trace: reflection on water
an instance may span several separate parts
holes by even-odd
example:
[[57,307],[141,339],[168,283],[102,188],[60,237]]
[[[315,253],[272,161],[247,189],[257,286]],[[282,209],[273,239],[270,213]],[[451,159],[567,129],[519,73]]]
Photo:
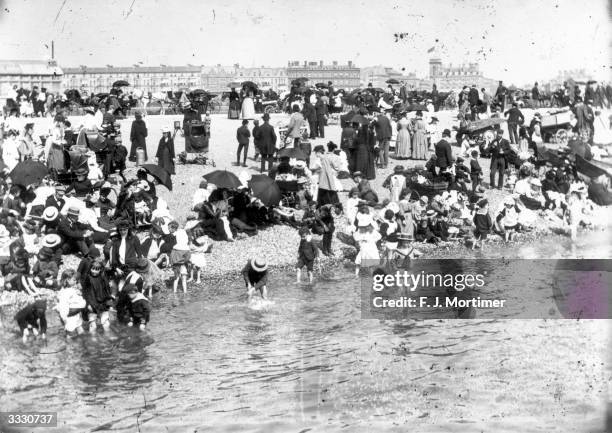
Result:
[[[221,432],[252,431],[278,432],[297,431],[448,431],[543,432],[592,431],[603,418],[602,397],[605,393],[607,334],[601,321],[509,320],[416,320],[404,314],[399,320],[361,320],[359,285],[349,270],[335,269],[312,286],[293,284],[293,275],[273,275],[271,295],[275,303],[261,310],[250,309],[238,284],[228,283],[229,289],[201,288],[186,294],[155,299],[153,321],[146,333],[115,326],[111,334],[65,340],[54,317],[47,346],[22,346],[14,332],[0,332],[0,406],[5,410],[22,409],[60,411],[58,432],[113,431],[217,431]],[[557,241],[529,247],[528,253],[543,258],[544,252],[559,251]],[[520,290],[537,292],[550,287],[534,280]],[[511,282],[500,279],[490,286],[501,294]],[[499,253],[509,258],[525,246],[515,246]],[[550,290],[541,298],[551,300]]]

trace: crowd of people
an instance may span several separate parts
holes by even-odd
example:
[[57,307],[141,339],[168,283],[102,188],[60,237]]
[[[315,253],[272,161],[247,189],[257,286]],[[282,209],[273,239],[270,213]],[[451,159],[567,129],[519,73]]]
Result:
[[[267,114],[256,120],[247,87],[234,101],[241,101],[236,164],[245,168],[251,138],[261,161],[260,170],[281,187],[282,201],[268,205],[252,190],[247,169],[238,176],[240,186],[215,185],[203,177],[194,195],[187,221],[182,228],[156,190],[159,186],[148,170],[138,169],[135,179],[125,179],[126,160],[137,160],[136,149],[146,149],[147,126],[141,115],[137,115],[130,132],[131,151],[120,143],[117,120],[102,105],[88,109],[81,126],[73,129],[65,117],[56,114],[53,129],[43,145],[33,134],[33,123],[19,124],[11,115],[3,125],[0,230],[2,290],[21,291],[38,298],[45,290],[57,291],[57,310],[67,333],[95,332],[98,325],[108,330],[113,309],[119,322],[144,329],[150,319],[152,294],[164,287],[162,268],[172,270],[172,290],[186,292],[189,281],[200,281],[215,242],[232,242],[279,223],[294,227],[300,235],[296,264],[298,282],[304,266],[312,283],[313,270],[321,255],[335,257],[332,245],[334,237],[357,249],[355,273],[363,266],[416,258],[422,254],[415,243],[435,244],[462,241],[471,248],[483,248],[490,236],[497,235],[509,243],[517,233],[533,230],[539,218],[575,237],[578,227],[590,225],[594,206],[612,204],[608,176],[602,175],[586,184],[578,173],[570,152],[559,161],[549,161],[537,154],[542,138],[536,115],[528,130],[517,102],[506,108],[509,141],[500,127],[490,141],[477,143],[459,127],[456,137],[460,155],[453,155],[450,129],[439,130],[435,114],[426,122],[421,110],[399,112],[394,135],[393,105],[382,96],[374,107],[360,101],[341,117],[341,143],[313,144],[303,138],[325,139],[326,121],[334,105],[324,92],[313,92],[292,104],[288,127],[279,138]],[[31,333],[46,334],[46,303],[39,298],[15,316],[25,341]],[[260,258],[251,258],[242,271],[248,293],[267,297],[268,264]],[[172,129],[164,127],[156,154],[157,164],[170,176],[176,172]],[[458,120],[473,121],[482,115],[481,95],[467,87],[460,98]],[[36,180],[19,183],[15,174],[20,164],[32,161],[42,162],[48,172]],[[390,198],[370,185],[380,170],[388,169],[393,156],[400,165],[406,158],[424,162],[409,169],[397,164],[382,184]],[[573,140],[589,150],[588,117],[575,123]],[[485,185],[507,193],[500,206],[490,210]],[[186,106],[184,123],[203,120],[198,110]],[[482,158],[490,158],[490,177],[488,185],[483,182]],[[72,255],[81,260],[76,269],[60,272]],[[107,144],[102,156],[95,148],[94,131]],[[579,119],[582,101],[575,95],[572,108]],[[348,191],[346,202],[341,203],[340,194]],[[492,116],[502,115],[494,104]],[[348,190],[343,179],[354,182]],[[395,96],[391,85],[386,95]]]

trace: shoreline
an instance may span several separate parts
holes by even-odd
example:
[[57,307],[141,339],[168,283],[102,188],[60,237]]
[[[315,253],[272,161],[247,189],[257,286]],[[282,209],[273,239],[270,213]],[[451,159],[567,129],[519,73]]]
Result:
[[[189,286],[199,289],[211,286],[223,285],[242,278],[241,271],[248,258],[248,251],[259,248],[261,242],[274,245],[282,241],[294,241],[296,250],[299,243],[298,232],[289,226],[283,225],[271,227],[261,231],[258,235],[241,239],[234,242],[215,243],[209,264],[208,268],[203,270],[200,284],[189,283]],[[445,259],[468,258],[469,253],[480,251],[479,249],[471,250],[466,244],[464,238],[454,241],[448,241],[439,245],[415,242],[413,246],[423,253],[421,259]],[[528,246],[546,239],[566,239],[566,237],[542,228],[536,228],[528,232],[517,234],[515,240],[507,244],[501,237],[491,237],[487,242],[486,252],[519,246]],[[319,275],[323,275],[326,270],[346,269],[354,267],[353,260],[356,253],[355,248],[341,242],[334,235],[333,246],[336,255],[332,258],[320,254]],[[34,298],[22,292],[2,291],[0,295],[0,318],[8,319],[29,302],[33,302]],[[270,273],[295,271],[296,258],[294,249],[290,254],[283,254],[288,248],[275,248],[273,254],[265,254]],[[159,298],[162,293],[171,292],[172,288],[168,284],[172,277],[171,268],[163,268],[165,286],[153,296],[153,299]],[[49,302],[48,310],[52,309],[56,301],[56,292],[48,289],[40,289],[43,298]],[[78,263],[76,256],[68,256],[62,269],[76,267]],[[603,227],[595,227],[589,231],[603,230]],[[285,233],[289,229],[295,239]],[[320,239],[315,238],[315,243],[320,244]],[[215,252],[219,254],[212,260],[212,256]],[[0,320],[0,327],[5,327]],[[256,242],[251,241],[256,238]]]

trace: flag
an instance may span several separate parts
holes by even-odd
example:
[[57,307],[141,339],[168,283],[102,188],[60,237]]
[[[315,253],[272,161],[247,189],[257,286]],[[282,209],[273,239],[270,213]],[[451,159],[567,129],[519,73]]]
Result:
[[431,53],[435,50],[435,46],[427,50],[427,53]]

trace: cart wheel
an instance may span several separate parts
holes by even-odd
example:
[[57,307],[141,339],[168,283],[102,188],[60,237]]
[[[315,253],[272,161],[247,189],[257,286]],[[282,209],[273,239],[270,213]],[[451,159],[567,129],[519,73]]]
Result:
[[555,136],[555,139],[556,143],[561,144],[567,144],[568,140],[568,134],[566,130],[565,129],[561,129],[559,130],[558,130]]

